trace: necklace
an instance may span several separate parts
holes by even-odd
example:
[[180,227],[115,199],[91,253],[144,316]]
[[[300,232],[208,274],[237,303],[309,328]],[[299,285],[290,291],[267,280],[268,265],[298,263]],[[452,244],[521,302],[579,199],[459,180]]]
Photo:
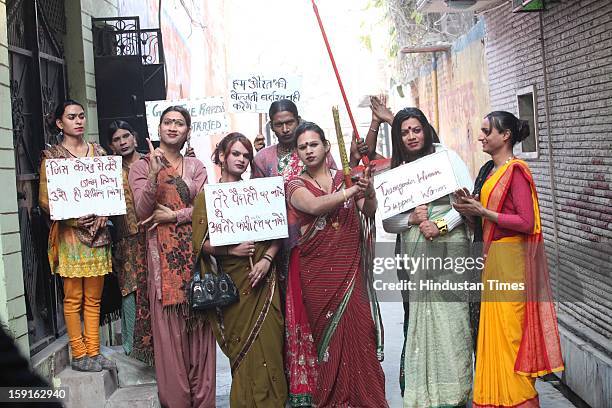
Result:
[[500,167],[502,167],[509,163],[512,159],[516,159],[515,158],[513,155],[511,156],[500,166],[494,166],[494,171],[498,169]]
[[168,159],[168,161],[170,164],[172,169],[176,171],[178,171],[179,166],[181,167],[180,176],[181,178],[183,174],[182,162],[183,164],[183,156],[181,155],[177,161],[177,163],[176,165],[171,162]]
[[[328,192],[324,189],[322,187],[318,181],[310,174],[308,170],[306,170],[306,174],[315,182],[319,189],[327,193]],[[331,177],[331,172],[328,168],[328,173],[330,177],[331,178],[333,179],[332,175]]]
[[[81,156],[78,156],[73,153],[63,144],[61,146],[72,156],[75,158],[81,157]],[[86,157],[89,155],[89,151],[90,147],[89,143],[85,143],[87,144],[87,150],[85,156],[82,156],[82,157]]]
[[[339,219],[339,212],[336,216],[336,219],[331,221],[331,225],[334,230],[338,230],[340,226]],[[305,170],[306,174],[314,181],[320,190],[325,192],[326,193],[328,192],[327,191],[323,189],[319,182],[307,171],[309,170]],[[321,219],[322,221],[322,225],[318,225],[316,228],[320,230],[323,229],[326,222],[326,218],[325,216]],[[331,190],[333,190],[333,177],[331,173],[331,170],[328,169],[328,173],[332,181],[331,186]]]

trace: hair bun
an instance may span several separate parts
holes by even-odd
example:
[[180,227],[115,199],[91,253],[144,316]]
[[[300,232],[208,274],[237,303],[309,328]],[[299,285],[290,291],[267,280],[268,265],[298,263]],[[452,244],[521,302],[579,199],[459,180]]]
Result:
[[530,134],[530,129],[528,121],[524,120],[519,120],[518,127],[518,134],[519,142],[521,142],[527,138]]

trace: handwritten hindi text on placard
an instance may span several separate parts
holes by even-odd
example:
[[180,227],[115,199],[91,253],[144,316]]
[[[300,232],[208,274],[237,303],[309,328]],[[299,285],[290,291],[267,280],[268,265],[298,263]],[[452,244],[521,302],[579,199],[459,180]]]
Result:
[[269,107],[272,102],[282,99],[288,99],[297,103],[301,97],[301,90],[302,78],[298,76],[267,74],[235,74],[230,77],[228,87],[229,91],[228,100],[230,105],[230,109],[234,112],[255,112],[264,113],[268,112]]
[[96,157],[61,159],[47,159],[45,163],[51,219],[56,220],[75,218],[91,214],[102,216],[126,214],[123,180],[122,175],[122,158],[118,156],[102,156]]
[[212,246],[218,246],[236,244],[248,241],[263,241],[288,237],[287,219],[284,186],[282,177],[271,177],[230,183],[208,184],[204,186],[210,240]]

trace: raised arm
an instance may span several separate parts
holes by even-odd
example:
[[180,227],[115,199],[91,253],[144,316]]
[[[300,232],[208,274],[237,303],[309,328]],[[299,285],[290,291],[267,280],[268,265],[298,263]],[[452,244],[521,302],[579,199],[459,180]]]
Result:
[[149,218],[156,207],[157,175],[154,176],[149,174],[149,166],[146,160],[139,160],[131,166],[128,178],[134,199],[136,213],[140,221]]
[[309,191],[301,180],[293,180],[287,184],[287,188],[290,202],[292,206],[301,212],[317,216],[330,212],[360,191],[360,187],[356,184],[348,189],[343,189],[339,191],[321,196],[316,196]]

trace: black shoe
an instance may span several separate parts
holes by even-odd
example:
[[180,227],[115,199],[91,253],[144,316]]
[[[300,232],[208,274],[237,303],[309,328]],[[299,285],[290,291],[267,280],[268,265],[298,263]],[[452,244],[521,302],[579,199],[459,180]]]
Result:
[[101,369],[106,370],[116,369],[116,364],[112,361],[100,354],[97,355],[89,358],[91,359],[101,366]]
[[75,360],[74,357],[71,364],[71,368],[76,371],[89,372],[99,372],[103,369],[100,363],[93,359],[87,356],[84,356]]

